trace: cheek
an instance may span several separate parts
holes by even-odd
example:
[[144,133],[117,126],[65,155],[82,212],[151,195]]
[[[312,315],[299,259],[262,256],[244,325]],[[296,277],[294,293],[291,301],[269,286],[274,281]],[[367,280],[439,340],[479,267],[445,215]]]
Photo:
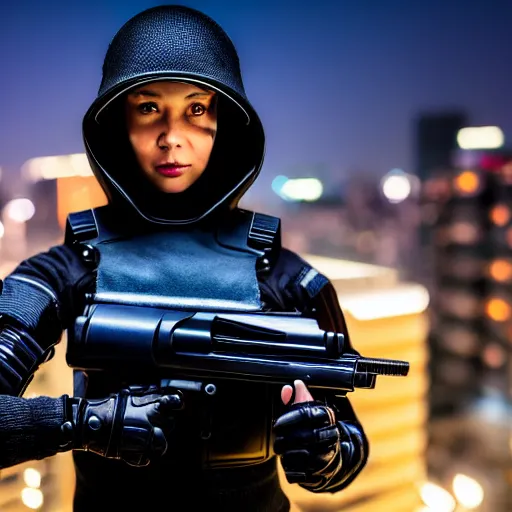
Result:
[[148,137],[142,134],[135,132],[129,133],[129,140],[138,161],[142,164],[150,155],[150,146],[149,142]]
[[202,162],[205,164],[207,163],[210,157],[213,148],[214,140],[209,134],[208,136],[202,137],[197,143],[196,147],[198,156],[200,156]]

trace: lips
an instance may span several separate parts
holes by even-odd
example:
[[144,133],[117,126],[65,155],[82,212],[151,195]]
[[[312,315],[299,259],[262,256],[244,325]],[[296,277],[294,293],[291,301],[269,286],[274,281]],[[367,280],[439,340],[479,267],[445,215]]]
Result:
[[190,165],[186,165],[175,163],[167,163],[165,164],[157,165],[155,168],[158,173],[164,176],[169,177],[177,177],[182,175],[186,169],[190,167]]

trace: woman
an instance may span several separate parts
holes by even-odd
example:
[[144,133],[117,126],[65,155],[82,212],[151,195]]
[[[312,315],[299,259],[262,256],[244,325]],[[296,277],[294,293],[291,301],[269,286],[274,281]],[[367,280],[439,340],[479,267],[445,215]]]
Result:
[[[107,206],[69,216],[65,243],[22,263],[6,280],[0,306],[4,324],[0,344],[10,349],[0,365],[5,393],[18,394],[65,329],[77,339],[97,305],[107,306],[114,327],[119,306],[224,311],[292,311],[316,318],[322,330],[345,331],[345,325],[332,285],[297,255],[280,247],[278,219],[237,208],[238,201],[256,179],[264,157],[264,133],[259,117],[246,97],[236,51],[228,36],[212,19],[195,10],[180,6],[163,6],[146,10],[128,21],[113,38],[106,55],[99,94],[84,117],[83,132],[86,152],[94,172],[110,200]],[[279,486],[275,453],[280,456],[288,480],[314,492],[336,492],[350,483],[365,465],[368,450],[365,436],[346,397],[311,396],[304,383],[298,381],[280,391],[269,385],[219,382],[215,402],[208,404],[187,396],[184,409],[172,416],[174,429],[165,436],[168,447],[164,457],[152,457],[149,466],[134,468],[104,452],[103,457],[79,450],[74,453],[77,476],[74,510],[107,509],[125,510],[158,509],[162,501],[168,510],[200,510],[209,509],[279,512],[289,510],[289,502]],[[108,372],[75,372],[75,396],[90,400],[108,396],[134,384],[152,385],[156,376],[123,368]],[[27,347],[36,347],[27,358]]]

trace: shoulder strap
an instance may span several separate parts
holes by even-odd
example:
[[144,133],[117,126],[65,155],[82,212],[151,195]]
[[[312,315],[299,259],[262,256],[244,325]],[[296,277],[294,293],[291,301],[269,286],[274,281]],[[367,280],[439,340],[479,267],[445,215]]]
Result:
[[217,240],[222,245],[237,250],[249,252],[261,257],[279,248],[281,243],[280,232],[280,219],[272,216],[243,209],[237,209],[224,219],[217,232]]
[[65,244],[70,246],[74,244],[84,242],[96,238],[98,235],[98,228],[94,214],[92,209],[80,211],[69,214],[67,219],[65,231]]
[[[278,217],[256,212],[252,212],[245,210],[243,217],[248,223],[248,229],[245,242],[248,247],[264,254],[267,254],[281,247],[281,222]],[[76,242],[83,242],[91,240],[98,237],[99,233],[98,225],[93,209],[89,209],[78,212],[71,213],[67,219],[65,235],[65,243],[71,245]]]
[[266,254],[273,251],[281,246],[281,222],[280,218],[261,213],[253,212],[252,220],[247,237],[247,242],[248,246],[261,251]]

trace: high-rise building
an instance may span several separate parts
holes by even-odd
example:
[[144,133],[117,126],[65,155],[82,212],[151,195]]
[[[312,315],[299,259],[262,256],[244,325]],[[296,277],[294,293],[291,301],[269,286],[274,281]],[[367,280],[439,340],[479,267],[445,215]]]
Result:
[[509,443],[509,400],[512,336],[512,154],[502,149],[487,150],[460,150],[453,153],[451,167],[426,179],[423,186],[424,230],[429,230],[431,243],[426,254],[431,261],[429,286],[431,299],[430,308],[430,436],[428,454],[429,471],[436,480],[447,481],[458,475],[472,475],[472,485],[485,495],[477,510],[484,512],[507,512],[512,509],[508,477],[512,468]]
[[457,141],[457,135],[460,129],[466,125],[466,114],[460,111],[447,111],[445,112],[436,112],[421,114],[418,118],[416,124],[415,152],[416,158],[415,165],[418,176],[421,180],[427,179],[431,172],[445,169],[451,167],[452,157],[454,151],[458,148]]
[[[431,411],[433,415],[462,410],[491,386],[506,394],[508,385],[506,374],[500,377],[499,367],[506,373],[507,352],[512,343],[512,180],[507,171],[512,155],[503,150],[461,150],[453,154],[452,167],[444,176],[425,181],[426,204],[435,209],[430,219],[431,246],[429,251],[432,275],[430,280],[431,302],[431,325],[430,338],[431,360]],[[435,180],[444,181],[444,186],[434,187]]]
[[[452,111],[428,112],[420,114],[417,118],[414,130],[414,139],[415,171],[421,183],[425,183],[433,177],[441,177],[450,172],[452,165],[452,156],[457,147],[457,133],[466,123],[466,115],[463,111]],[[416,278],[428,285],[433,272],[430,264],[432,259],[429,249],[432,248],[431,231],[427,222],[420,225],[418,236],[418,243],[424,256],[423,261],[418,261],[416,267],[411,269]],[[431,211],[434,206],[424,202],[422,206],[424,216],[432,215]]]

